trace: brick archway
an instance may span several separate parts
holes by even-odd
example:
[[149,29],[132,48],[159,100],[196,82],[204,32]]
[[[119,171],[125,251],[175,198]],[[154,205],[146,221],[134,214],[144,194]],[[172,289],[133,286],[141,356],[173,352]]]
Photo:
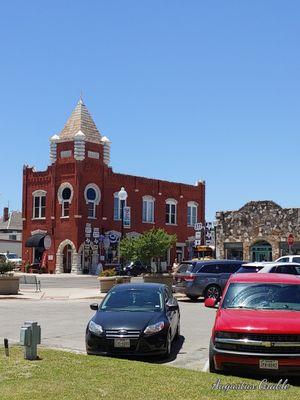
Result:
[[66,239],[60,243],[57,250],[56,257],[56,268],[55,272],[59,274],[64,272],[63,265],[63,253],[66,246],[70,246],[72,250],[72,254],[71,271],[72,274],[77,274],[79,273],[78,268],[78,261],[76,248],[74,244],[71,240],[67,239]]

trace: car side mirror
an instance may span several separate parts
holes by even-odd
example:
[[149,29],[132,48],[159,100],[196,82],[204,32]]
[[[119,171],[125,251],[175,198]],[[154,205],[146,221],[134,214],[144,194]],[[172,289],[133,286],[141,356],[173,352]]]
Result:
[[216,305],[218,301],[216,300],[218,299],[212,298],[206,298],[204,303],[205,305],[205,307],[212,308],[214,308]]
[[179,308],[178,304],[170,303],[168,302],[166,305],[168,311],[175,311],[179,309]]
[[95,311],[99,311],[98,310],[99,307],[97,303],[94,303],[90,304],[90,309]]

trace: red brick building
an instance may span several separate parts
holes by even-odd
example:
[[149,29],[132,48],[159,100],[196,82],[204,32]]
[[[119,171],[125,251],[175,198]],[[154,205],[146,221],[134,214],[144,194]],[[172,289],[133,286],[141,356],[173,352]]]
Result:
[[24,166],[23,175],[23,235],[22,256],[25,263],[40,263],[50,272],[90,273],[100,260],[104,263],[118,263],[118,244],[121,234],[121,218],[120,202],[117,195],[122,186],[128,194],[124,224],[124,235],[135,236],[154,227],[164,228],[167,232],[177,234],[176,248],[172,249],[166,260],[168,264],[172,263],[176,255],[179,259],[191,256],[194,237],[194,222],[205,222],[205,182],[198,182],[196,186],[116,173],[110,168],[110,142],[106,137],[102,137],[81,98],[60,134],[50,138],[50,155],[51,163],[45,171],[35,171],[33,167]]

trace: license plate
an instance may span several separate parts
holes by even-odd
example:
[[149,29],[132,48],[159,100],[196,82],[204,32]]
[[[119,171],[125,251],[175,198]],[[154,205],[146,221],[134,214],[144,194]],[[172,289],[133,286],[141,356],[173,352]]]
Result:
[[278,370],[278,361],[276,360],[259,360],[259,368],[262,369],[267,369]]
[[114,339],[114,347],[121,348],[130,348],[130,339]]

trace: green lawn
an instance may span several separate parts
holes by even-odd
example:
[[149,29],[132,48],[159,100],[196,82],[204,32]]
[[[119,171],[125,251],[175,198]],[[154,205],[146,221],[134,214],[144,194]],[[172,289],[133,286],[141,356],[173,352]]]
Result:
[[111,400],[120,399],[124,400],[145,399],[161,400],[168,399],[182,399],[186,400],[195,399],[203,400],[208,399],[283,399],[299,399],[300,393],[300,388],[292,387],[285,391],[231,391],[227,392],[211,389],[212,385],[219,377],[223,384],[243,382],[251,384],[259,382],[242,378],[217,375],[136,361],[104,357],[88,356],[41,348],[39,351],[40,361],[24,361],[22,349],[16,346],[11,349],[11,354],[9,358],[4,357],[3,348],[0,348],[0,400],[42,400],[87,399],[91,400],[102,399]]

